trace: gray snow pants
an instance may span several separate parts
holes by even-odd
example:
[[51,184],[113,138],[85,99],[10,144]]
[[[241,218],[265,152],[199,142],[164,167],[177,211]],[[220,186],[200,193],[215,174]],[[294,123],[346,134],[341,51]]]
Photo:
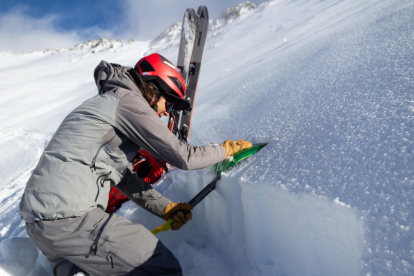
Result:
[[33,223],[26,223],[26,228],[28,235],[35,244],[51,262],[53,272],[55,276],[71,275],[84,271],[92,275],[178,275],[182,275],[181,267],[178,261],[170,251],[147,229],[142,225],[134,223],[116,214],[111,215],[98,208],[88,212],[82,216],[51,221],[37,221]]

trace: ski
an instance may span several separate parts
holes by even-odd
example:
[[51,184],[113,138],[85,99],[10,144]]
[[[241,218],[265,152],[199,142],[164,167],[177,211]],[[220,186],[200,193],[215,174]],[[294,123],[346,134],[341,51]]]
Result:
[[[196,29],[196,14],[193,8],[188,8],[185,12],[183,19],[181,36],[177,66],[181,71],[183,75],[186,86],[187,84],[189,67],[190,61],[192,54],[193,48]],[[168,127],[172,133],[177,134],[178,130],[178,126],[181,113],[180,111],[172,111],[169,117]]]
[[197,11],[196,22],[196,27],[194,44],[193,48],[190,62],[189,67],[187,84],[187,89],[185,97],[190,103],[191,107],[188,111],[183,111],[181,117],[179,132],[179,137],[182,142],[188,143],[189,138],[191,129],[191,124],[195,101],[198,83],[199,75],[201,67],[202,59],[204,51],[208,29],[209,20],[208,11],[206,6],[200,6]]

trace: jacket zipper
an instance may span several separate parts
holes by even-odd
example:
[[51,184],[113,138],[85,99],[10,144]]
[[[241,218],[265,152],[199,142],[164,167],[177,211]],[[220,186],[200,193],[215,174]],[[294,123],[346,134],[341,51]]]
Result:
[[[95,202],[96,202],[99,196],[100,191],[99,184],[100,184],[103,189],[104,185],[104,184],[106,180],[107,180],[109,176],[112,172],[111,170],[110,172],[104,175],[99,176],[96,181],[97,186],[98,190],[95,200]],[[103,179],[100,178],[104,177],[103,178]]]
[[99,153],[102,148],[108,144],[117,136],[116,133],[115,133],[113,137],[109,140],[100,146],[97,151],[94,157],[90,166],[90,168],[95,170],[96,172],[96,160]]
[[111,251],[108,251],[107,254],[106,258],[109,262],[108,257],[109,255],[111,262],[111,268],[113,269],[114,268],[112,255]]
[[104,179],[101,179],[100,182],[102,189],[104,186],[104,184],[106,180],[107,180],[109,176],[112,172],[111,170],[110,172],[105,175],[104,174]]
[[111,257],[114,257],[119,261],[123,263],[123,264],[132,268],[135,268],[135,266],[131,264],[122,258],[114,252],[109,250],[108,250],[103,246],[105,253],[107,253],[107,259],[109,262],[108,255],[109,257],[111,262],[111,266],[113,269],[113,258]]
[[97,236],[92,245],[93,248],[94,246],[94,255],[96,255],[98,248],[98,242],[101,236],[106,225],[107,225],[113,214],[114,213],[110,214],[108,218],[106,220],[102,225],[99,230]]

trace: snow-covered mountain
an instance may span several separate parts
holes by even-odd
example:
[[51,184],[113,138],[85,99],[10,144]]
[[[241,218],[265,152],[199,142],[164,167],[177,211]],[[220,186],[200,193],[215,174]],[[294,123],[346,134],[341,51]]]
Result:
[[93,53],[98,52],[103,52],[112,49],[116,49],[131,44],[135,42],[135,40],[123,41],[122,40],[108,39],[101,38],[98,40],[91,40],[87,42],[79,44],[77,44],[73,47],[69,47],[61,49],[47,49],[42,52],[45,53],[62,53],[67,51],[74,52],[84,51]]
[[[414,201],[414,93],[414,2],[391,0],[334,0],[330,1],[274,0],[258,5],[243,3],[222,13],[218,18],[211,20],[199,85],[190,144],[200,145],[232,139],[246,139],[256,142],[269,141],[268,145],[257,154],[224,174],[215,191],[194,209],[192,221],[180,231],[160,233],[158,237],[170,248],[180,261],[186,275],[414,275]],[[132,66],[144,55],[157,51],[175,62],[177,56],[181,25],[176,22],[152,41],[120,41],[103,39],[60,50],[48,50],[24,54],[0,53],[1,98],[0,105],[0,264],[5,275],[52,275],[46,258],[34,248],[27,236],[18,212],[18,206],[25,184],[47,143],[65,116],[82,102],[97,93],[92,71],[101,60]],[[174,201],[188,201],[215,176],[207,169],[185,172],[176,169],[162,178],[155,188]],[[151,229],[163,222],[129,201],[118,213]]]

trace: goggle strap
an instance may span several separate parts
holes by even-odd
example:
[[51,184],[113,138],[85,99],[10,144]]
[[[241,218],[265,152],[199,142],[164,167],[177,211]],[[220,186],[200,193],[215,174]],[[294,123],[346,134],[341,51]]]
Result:
[[155,89],[155,90],[160,91],[156,85],[152,82],[149,82],[149,85]]

